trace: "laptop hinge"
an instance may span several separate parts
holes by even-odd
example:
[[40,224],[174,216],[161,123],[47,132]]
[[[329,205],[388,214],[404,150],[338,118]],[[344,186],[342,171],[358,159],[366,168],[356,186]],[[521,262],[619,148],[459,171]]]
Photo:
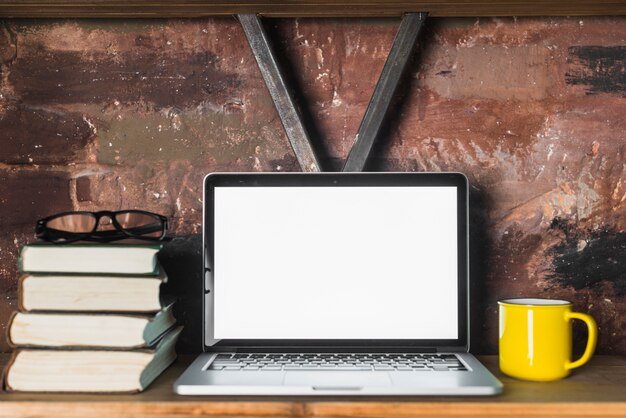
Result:
[[468,349],[464,346],[460,347],[459,346],[455,346],[453,347],[441,347],[437,348],[437,352],[448,352],[457,353],[468,353]]
[[[251,353],[268,352],[291,353],[301,353],[306,352],[325,353],[323,352],[334,353],[346,352],[355,353],[374,353],[378,352],[383,353],[431,353],[442,352],[442,350],[437,348],[429,347],[366,347],[361,346],[357,347],[330,347],[326,346],[322,347],[309,346],[303,347],[278,347],[274,346],[240,347],[217,347],[213,346],[208,348],[208,352],[247,352]],[[444,350],[449,352],[450,350]]]

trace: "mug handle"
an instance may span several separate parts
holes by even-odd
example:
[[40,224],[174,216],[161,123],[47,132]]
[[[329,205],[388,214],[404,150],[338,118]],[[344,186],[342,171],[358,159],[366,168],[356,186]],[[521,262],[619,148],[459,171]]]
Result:
[[596,346],[597,340],[597,326],[595,320],[589,315],[577,312],[568,312],[564,315],[567,320],[574,319],[582,320],[587,325],[588,331],[588,341],[584,353],[578,360],[571,362],[567,362],[565,366],[566,370],[570,370],[581,366],[588,362],[592,356]]

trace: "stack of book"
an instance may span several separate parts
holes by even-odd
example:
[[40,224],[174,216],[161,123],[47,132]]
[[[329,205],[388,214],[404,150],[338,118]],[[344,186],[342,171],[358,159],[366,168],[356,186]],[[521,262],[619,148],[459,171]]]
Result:
[[84,243],[62,245],[42,243],[25,245],[20,253],[19,268],[23,274],[19,280],[19,311],[12,316],[8,329],[8,341],[15,349],[11,362],[5,371],[5,389],[13,391],[91,392],[136,392],[144,389],[175,360],[175,344],[181,329],[176,327],[171,303],[163,300],[160,289],[167,278],[156,257],[161,245],[149,245],[133,243],[96,244]]

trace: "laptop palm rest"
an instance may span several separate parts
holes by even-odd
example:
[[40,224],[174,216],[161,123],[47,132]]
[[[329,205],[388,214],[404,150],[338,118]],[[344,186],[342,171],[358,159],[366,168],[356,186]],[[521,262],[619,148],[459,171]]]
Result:
[[360,371],[355,372],[343,371],[325,371],[321,372],[313,371],[309,372],[301,371],[290,371],[285,374],[284,385],[293,386],[311,386],[316,390],[326,390],[330,389],[343,390],[351,389],[352,390],[358,390],[363,387],[382,386],[390,386],[391,382],[388,373]]

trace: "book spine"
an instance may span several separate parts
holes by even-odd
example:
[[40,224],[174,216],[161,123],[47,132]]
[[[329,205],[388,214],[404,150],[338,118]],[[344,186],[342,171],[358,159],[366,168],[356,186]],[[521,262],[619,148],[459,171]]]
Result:
[[14,311],[11,315],[7,323],[6,332],[6,339],[7,343],[10,348],[14,349],[17,347],[12,340],[11,335],[11,331],[15,318],[18,313],[17,311]]
[[20,272],[24,272],[23,263],[23,253],[27,247],[27,245],[23,246],[18,255],[18,271]]
[[23,312],[27,311],[24,306],[23,302],[24,288],[23,283],[28,276],[29,275],[21,275],[18,279],[18,284],[17,288],[18,296],[17,300],[18,306],[18,310]]
[[15,390],[9,385],[8,380],[9,372],[15,361],[19,352],[20,351],[13,351],[10,358],[8,362],[2,371],[2,377],[1,375],[2,385],[2,389],[7,392],[14,392]]

